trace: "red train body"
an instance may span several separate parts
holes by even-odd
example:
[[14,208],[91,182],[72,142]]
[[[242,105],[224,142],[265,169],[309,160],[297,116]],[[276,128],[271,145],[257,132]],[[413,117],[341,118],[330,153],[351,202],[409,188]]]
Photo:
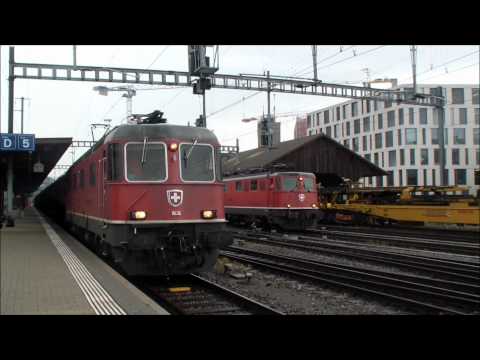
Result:
[[225,231],[225,224],[223,185],[220,179],[218,142],[214,134],[207,129],[163,124],[120,125],[111,131],[71,167],[67,173],[39,196],[39,207],[50,207],[49,199],[56,201],[65,222],[72,230],[80,235],[102,255],[109,256],[129,275],[174,275],[206,270],[213,267],[217,257],[218,249],[231,243],[231,235]]
[[233,176],[224,178],[225,184],[225,209],[228,220],[269,228],[274,227],[291,230],[304,228],[315,224],[318,211],[317,187],[315,181],[315,175],[311,173],[291,172],[277,172],[273,173],[254,174]]

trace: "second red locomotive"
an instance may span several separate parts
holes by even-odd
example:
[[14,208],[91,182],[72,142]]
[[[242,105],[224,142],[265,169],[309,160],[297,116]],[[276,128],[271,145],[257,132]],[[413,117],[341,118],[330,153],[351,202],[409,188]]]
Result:
[[118,126],[110,131],[71,167],[68,172],[37,197],[36,204],[40,209],[62,218],[66,225],[92,245],[100,254],[111,257],[128,275],[174,275],[206,270],[212,268],[216,260],[219,248],[230,244],[232,239],[225,226],[223,185],[221,181],[219,144],[213,132],[203,128],[163,124],[161,119],[149,117],[139,124]]
[[234,175],[224,178],[225,186],[225,209],[228,220],[239,223],[250,224],[268,229],[274,227],[287,230],[296,230],[315,225],[318,211],[317,187],[314,174],[301,172],[266,172],[255,174]]

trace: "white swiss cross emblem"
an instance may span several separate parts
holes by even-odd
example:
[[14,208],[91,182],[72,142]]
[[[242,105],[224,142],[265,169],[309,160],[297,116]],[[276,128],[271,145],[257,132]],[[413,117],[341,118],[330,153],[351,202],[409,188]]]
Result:
[[301,192],[298,196],[300,202],[303,202],[305,199],[305,194],[302,193]]
[[174,207],[177,207],[181,205],[183,200],[183,190],[173,189],[175,190],[167,190],[167,199],[169,204]]

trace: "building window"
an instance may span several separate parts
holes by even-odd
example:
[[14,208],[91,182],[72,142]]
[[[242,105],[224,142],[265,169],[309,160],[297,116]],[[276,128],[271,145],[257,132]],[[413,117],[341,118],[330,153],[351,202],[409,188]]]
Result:
[[466,147],[465,149],[465,165],[468,165],[469,163],[469,151]]
[[399,124],[399,125],[403,125],[404,123],[404,110],[405,109],[401,108],[398,110]]
[[342,117],[344,121],[346,117],[346,115],[347,105],[343,105],[342,108]]
[[413,145],[417,144],[417,135],[416,128],[406,128],[405,131],[406,145]]
[[385,166],[385,159],[384,152],[381,152],[381,165],[383,169]]
[[329,116],[329,112],[330,114],[329,110],[325,110],[327,111],[324,111],[324,124],[328,124],[330,121]]
[[397,131],[397,144],[398,146],[402,145],[402,142],[401,131],[399,128]]
[[375,134],[375,149],[383,148],[382,147],[382,133],[379,133]]
[[449,185],[449,170],[447,169],[446,168],[443,174],[443,177],[444,185]]
[[338,136],[338,125],[334,125],[334,138],[337,138]]
[[363,136],[362,139],[363,151],[368,151],[367,136]]
[[369,132],[370,130],[370,117],[366,117],[364,118],[363,119],[363,131],[365,132]]
[[415,165],[415,149],[410,149],[410,165]]
[[383,176],[377,176],[376,179],[376,186],[379,187],[383,187]]
[[438,128],[431,128],[431,142],[434,146],[435,145],[439,144],[438,133]]
[[339,121],[340,119],[340,107],[336,107],[336,121]]
[[417,170],[415,169],[407,169],[406,171],[407,181],[407,185],[414,185],[416,186],[418,181],[417,176]]
[[346,136],[350,136],[350,122],[348,122],[350,121],[346,122],[345,127],[346,125]]
[[454,169],[455,183],[455,185],[466,185],[466,169]]
[[356,119],[355,121],[354,119],[354,134],[356,134],[360,133],[361,129],[360,131],[360,119]]
[[480,128],[473,128],[473,144],[475,145],[479,145],[480,143]]
[[480,102],[480,89],[478,88],[472,88],[472,104],[479,104]]
[[367,153],[369,154],[366,154],[364,155],[366,160],[371,161],[371,154]]
[[458,165],[460,164],[459,157],[459,149],[452,149],[452,165]]
[[422,128],[422,144],[425,145],[426,143],[426,128]]
[[379,163],[379,158],[378,153],[374,153],[374,161],[375,165],[377,165],[378,167]]
[[308,115],[307,118],[307,126],[309,129],[312,125],[311,124],[311,115]]
[[414,124],[414,108],[409,108],[409,124],[412,125]]
[[356,117],[358,114],[358,102],[355,102],[351,103],[351,117]]
[[436,186],[436,170],[434,169],[432,169],[432,186]]
[[394,176],[393,171],[388,171],[387,180],[387,186],[394,186]]
[[399,186],[403,186],[403,173],[401,169],[398,171],[399,179]]
[[434,151],[434,164],[437,165],[439,164],[439,157],[440,151],[441,150],[437,149],[432,150]]
[[476,125],[480,124],[480,108],[474,108],[474,119]]
[[349,148],[349,139],[345,139],[347,140],[344,140],[344,146],[347,148]]
[[316,113],[316,125],[317,127],[320,126],[320,113]]
[[358,137],[352,139],[352,146],[354,151],[357,152],[359,151],[359,141]]
[[452,88],[452,104],[464,104],[464,89],[462,88]]
[[419,111],[420,124],[427,124],[427,108],[420,108]]
[[396,150],[393,150],[388,152],[389,166],[391,167],[395,167],[396,165]]
[[444,130],[444,144],[447,145],[448,143],[448,130],[446,127]]
[[387,112],[387,123],[388,127],[394,127],[395,125],[395,112],[394,110]]
[[366,112],[369,113],[370,113],[371,109],[370,100],[366,100]]
[[480,149],[477,149],[476,152],[476,165],[480,165]]
[[465,144],[465,128],[454,128],[454,144],[458,144],[463,145]]
[[378,123],[377,129],[383,129],[383,114],[378,114],[378,121],[377,125]]
[[393,147],[393,130],[391,131],[387,131],[385,134],[386,147]]
[[428,165],[429,160],[428,157],[428,149],[421,149],[421,165]]
[[427,169],[423,169],[423,185],[426,186],[427,186]]
[[378,109],[378,104],[376,100],[373,101],[374,107],[374,111],[377,111]]
[[327,126],[329,127],[326,127],[326,135],[330,137],[331,137],[331,126]]
[[467,124],[467,108],[459,108],[459,124],[463,125]]
[[400,149],[400,164],[401,166],[405,165],[405,153],[404,149]]

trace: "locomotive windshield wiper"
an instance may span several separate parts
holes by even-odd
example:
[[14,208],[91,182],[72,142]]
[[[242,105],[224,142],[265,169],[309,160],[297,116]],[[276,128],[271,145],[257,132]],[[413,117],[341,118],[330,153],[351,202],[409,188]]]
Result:
[[148,140],[147,136],[146,138],[145,136],[144,140],[142,152],[142,154],[141,163],[143,167],[143,165],[146,161],[146,148]]
[[194,147],[198,141],[198,137],[196,138],[195,138],[192,146],[187,154],[185,156],[185,152],[184,155],[185,166],[186,168],[186,163],[191,154],[191,151],[192,153]]

